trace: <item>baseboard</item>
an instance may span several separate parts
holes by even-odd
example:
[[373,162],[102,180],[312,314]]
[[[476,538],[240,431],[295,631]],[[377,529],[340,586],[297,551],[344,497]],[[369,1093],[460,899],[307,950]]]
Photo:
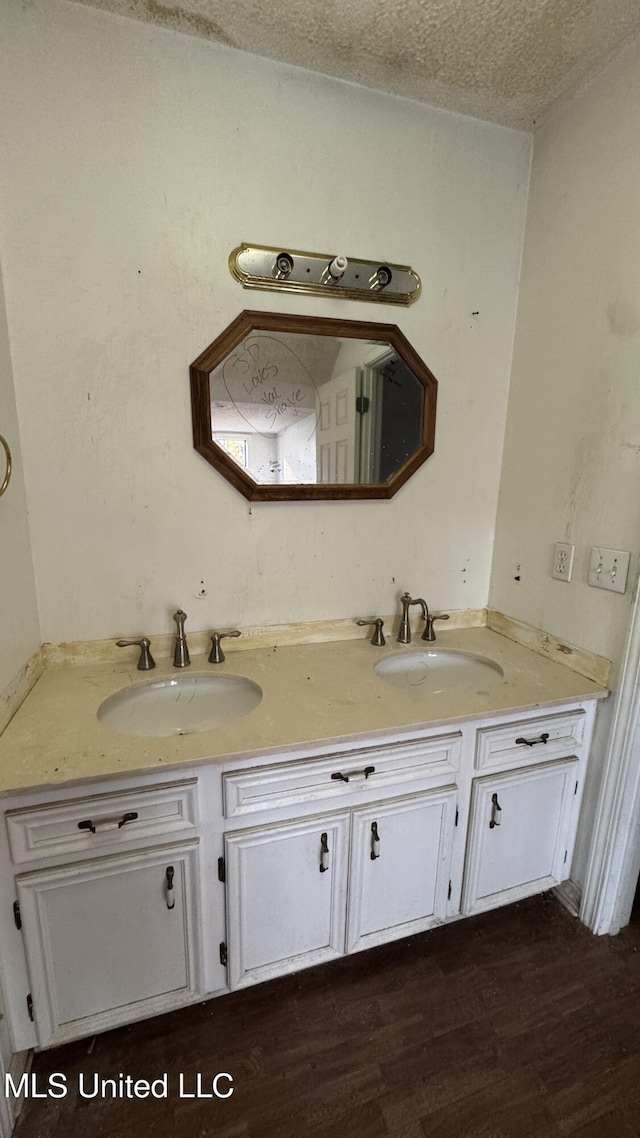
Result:
[[0,1094],[0,1132],[1,1138],[10,1138],[14,1127],[23,1107],[26,1097],[21,1095],[15,1098],[4,1094],[5,1073],[11,1076],[14,1086],[18,1086],[21,1078],[30,1070],[34,1054],[33,1050],[26,1050],[12,1055],[8,1068],[5,1070],[4,1064],[0,1064],[2,1072],[2,1086]]
[[567,880],[555,888],[553,892],[556,897],[565,908],[575,917],[579,917],[582,899],[582,890],[574,881]]

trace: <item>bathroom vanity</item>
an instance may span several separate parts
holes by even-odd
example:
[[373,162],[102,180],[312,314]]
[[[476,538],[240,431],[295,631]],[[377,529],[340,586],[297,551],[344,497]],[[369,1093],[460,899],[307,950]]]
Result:
[[[397,643],[376,650],[365,639],[230,652],[219,674],[244,676],[263,690],[263,700],[248,715],[196,733],[161,738],[124,735],[98,721],[97,709],[115,693],[140,682],[140,675],[123,663],[47,669],[0,739],[0,786],[4,819],[0,832],[0,953],[4,999],[15,1050],[55,1045],[327,961],[541,892],[568,880],[597,702],[606,692],[603,686],[483,628],[443,631],[437,648],[480,654],[504,675],[494,684],[463,683],[428,692],[383,682],[373,666],[398,652]],[[204,657],[194,658],[190,675],[211,672]],[[158,679],[173,672],[169,661],[159,662]]]

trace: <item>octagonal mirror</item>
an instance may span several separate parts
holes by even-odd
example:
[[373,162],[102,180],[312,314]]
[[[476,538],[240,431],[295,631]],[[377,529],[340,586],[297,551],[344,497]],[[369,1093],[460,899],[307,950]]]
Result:
[[391,498],[434,451],[437,380],[396,326],[378,323],[245,311],[190,365],[194,443],[196,450],[250,501]]

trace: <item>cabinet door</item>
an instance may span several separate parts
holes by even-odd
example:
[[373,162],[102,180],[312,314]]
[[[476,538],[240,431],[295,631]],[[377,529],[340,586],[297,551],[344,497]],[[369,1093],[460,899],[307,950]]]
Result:
[[355,811],[353,816],[347,944],[348,951],[355,951],[426,929],[444,918],[446,913],[457,789],[453,787],[386,804]]
[[172,1009],[197,998],[201,991],[197,881],[197,841],[131,855],[119,856],[23,875],[16,880],[36,1023],[41,1047],[79,1037]]
[[256,829],[226,836],[228,957],[230,988],[242,987],[338,957],[344,953],[349,816],[344,815]]
[[474,785],[463,904],[463,913],[470,914],[506,904],[557,885],[568,876],[575,828],[574,811],[577,759],[568,760],[477,780]]

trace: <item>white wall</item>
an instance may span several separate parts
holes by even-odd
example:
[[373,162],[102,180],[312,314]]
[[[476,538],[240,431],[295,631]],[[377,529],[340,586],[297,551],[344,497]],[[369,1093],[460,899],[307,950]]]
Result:
[[[481,607],[487,599],[530,154],[529,136],[386,96],[59,0],[5,0],[0,15],[0,103],[3,107],[1,213],[8,312],[31,517],[37,585],[44,639],[52,641],[171,629],[169,613],[181,603],[192,627],[320,619],[391,610],[403,588],[423,593],[434,607]],[[187,366],[244,306],[396,322],[440,379],[436,454],[391,502],[249,505],[192,450]],[[423,297],[409,310],[243,292],[227,271],[228,252],[242,240],[411,263],[423,277]],[[203,578],[209,597],[196,603],[192,595]]]
[[[536,137],[500,495],[491,594],[495,608],[617,661],[624,646],[640,546],[640,215],[637,204],[640,181],[640,43],[634,43],[585,92],[560,111]],[[628,593],[623,596],[595,589],[585,582],[592,544],[633,551]],[[569,585],[550,578],[553,542],[566,541],[576,544],[575,576]]]
[[[6,318],[2,274],[0,269],[0,433],[6,438],[12,453],[12,477],[6,492],[0,499],[0,628],[2,632],[0,647],[0,694],[10,685],[39,646],[40,637],[29,535],[23,473]],[[5,478],[5,451],[0,446],[0,484]]]
[[[640,214],[637,201],[640,182],[640,43],[636,40],[583,93],[557,112],[536,137],[535,143],[490,597],[492,607],[612,659],[614,688],[627,634],[638,573],[640,532]],[[591,545],[601,545],[633,552],[627,595],[599,591],[585,583]],[[577,881],[583,878],[611,713],[611,700],[599,717],[574,872]],[[573,581],[568,585],[550,578],[552,547],[557,540],[576,544]]]

